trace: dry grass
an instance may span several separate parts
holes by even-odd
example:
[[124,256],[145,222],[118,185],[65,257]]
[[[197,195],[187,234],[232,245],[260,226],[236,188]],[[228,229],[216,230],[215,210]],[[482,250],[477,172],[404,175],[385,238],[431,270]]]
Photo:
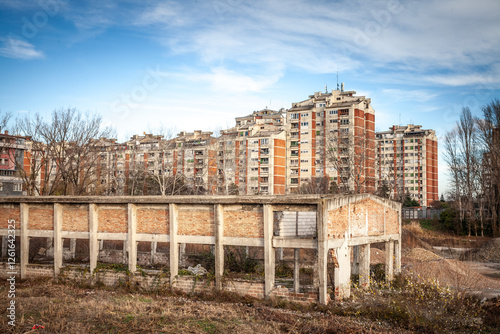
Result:
[[[383,333],[405,332],[379,324],[374,321],[364,321],[331,315],[326,312],[315,312],[313,308],[276,301],[274,303],[290,307],[286,309],[273,308],[270,303],[223,293],[188,298],[184,295],[175,293],[147,294],[127,291],[122,289],[86,288],[52,283],[49,278],[18,282],[16,299],[17,311],[16,328],[7,325],[7,318],[3,315],[0,321],[0,333],[23,333],[29,331],[35,323],[45,326],[45,330],[36,330],[36,332],[53,333],[138,333],[151,332],[174,333],[182,332],[189,333]],[[6,284],[0,286],[0,305],[8,305]]]

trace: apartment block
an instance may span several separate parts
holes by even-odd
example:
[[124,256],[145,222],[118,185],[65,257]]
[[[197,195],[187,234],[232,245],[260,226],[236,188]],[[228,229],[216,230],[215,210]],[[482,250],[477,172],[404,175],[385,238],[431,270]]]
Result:
[[255,111],[251,115],[236,118],[236,126],[230,129],[222,131],[219,140],[218,164],[219,188],[219,194],[284,194],[286,187],[286,139],[284,110],[278,111],[267,109]]
[[18,136],[9,135],[9,131],[5,131],[2,135],[0,132],[0,196],[15,196],[24,195],[22,178],[19,177],[18,172],[26,163],[25,158],[26,144],[27,138]]
[[420,125],[409,124],[405,126],[400,126],[394,125],[388,131],[376,132],[377,146],[377,177],[378,187],[382,187],[384,184],[389,187],[391,193],[391,197],[395,199],[401,199],[408,195],[413,199],[417,201],[423,206],[429,206],[431,202],[438,200],[438,167],[437,138],[434,130],[423,130]]
[[287,186],[288,192],[294,192],[303,184],[309,182],[314,178],[329,178],[331,182],[335,182],[341,191],[357,193],[366,192],[375,192],[375,154],[374,111],[371,105],[371,99],[361,96],[356,96],[356,91],[344,91],[342,83],[342,88],[328,92],[316,92],[304,101],[293,103],[291,108],[287,110],[287,164],[289,172],[287,179]]

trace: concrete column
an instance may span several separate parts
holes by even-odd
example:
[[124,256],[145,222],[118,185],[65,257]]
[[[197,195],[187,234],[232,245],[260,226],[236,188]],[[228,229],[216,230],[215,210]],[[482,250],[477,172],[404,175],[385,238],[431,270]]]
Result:
[[102,239],[100,240],[99,241],[99,250],[102,250],[104,246],[104,240]]
[[126,239],[124,242],[123,240],[122,257],[122,264],[128,264],[128,253],[127,255],[128,249],[128,242]]
[[222,280],[224,269],[224,258],[223,237],[224,221],[223,210],[223,206],[220,204],[215,204],[214,207],[215,233],[215,288],[221,291],[222,287]]
[[21,279],[26,278],[26,268],[28,264],[29,258],[29,239],[28,232],[29,210],[29,205],[25,203],[20,203],[20,224],[21,222],[20,231],[20,249],[21,247],[20,254],[20,265]]
[[323,199],[322,202],[317,205],[317,232],[318,236],[317,257],[317,271],[319,287],[319,303],[325,305],[328,303],[327,288],[327,266],[328,240],[327,235],[328,218],[327,205]]
[[352,247],[352,263],[351,272],[353,275],[357,275],[359,274],[360,260],[360,253],[359,255],[360,250],[360,246],[356,246],[358,245]]
[[59,273],[63,263],[63,245],[62,230],[63,210],[62,205],[54,202],[54,225],[53,229],[54,237],[54,274],[56,277]]
[[77,239],[74,238],[70,239],[70,247],[71,259],[75,259],[76,249],[76,240]]
[[136,205],[128,203],[128,237],[127,241],[128,261],[128,268],[131,273],[133,273],[136,271],[137,261],[137,243],[136,239],[137,217],[137,209]]
[[266,203],[263,207],[264,231],[264,252],[265,274],[265,296],[269,296],[274,286],[275,280],[275,252],[272,244],[273,232],[273,209],[271,205],[266,205]]
[[397,274],[401,273],[401,239],[395,241],[394,244],[395,250],[394,248],[395,258],[395,274]]
[[89,204],[89,253],[90,271],[92,275],[97,265],[99,251],[100,245],[103,242],[98,242],[97,234],[98,232],[98,221],[97,204]]
[[53,238],[51,237],[47,238],[46,239],[46,247],[45,247],[47,250],[53,246]]
[[169,206],[169,219],[170,229],[169,233],[170,233],[169,237],[170,247],[170,283],[173,287],[175,280],[176,276],[178,275],[179,259],[178,240],[177,236],[178,226],[178,208],[176,204],[171,203]]
[[392,281],[394,277],[394,241],[390,240],[385,243],[385,272],[386,280],[388,281]]
[[157,242],[155,241],[151,243],[151,251],[150,264],[153,265],[154,265],[155,261],[155,257],[157,248]]
[[350,252],[349,250],[347,236],[345,236],[345,240],[343,245],[335,250],[336,258],[338,265],[334,270],[335,292],[335,298],[339,300],[346,298],[350,296],[350,277],[351,271]]
[[359,248],[359,283],[360,287],[364,288],[368,288],[370,285],[370,244],[365,244],[367,245],[360,245]]
[[277,250],[278,257],[278,261],[283,261],[284,255],[283,248],[281,247],[280,246]]
[[186,258],[185,260],[186,254],[186,243],[179,243],[179,256],[178,254],[179,259],[179,263],[181,267],[185,266]]
[[295,249],[294,250],[294,291],[295,293],[299,293],[300,289],[300,283],[299,279],[300,275],[300,250],[301,249],[297,248]]
[[7,258],[7,248],[8,236],[2,236],[2,244],[1,257],[3,258]]

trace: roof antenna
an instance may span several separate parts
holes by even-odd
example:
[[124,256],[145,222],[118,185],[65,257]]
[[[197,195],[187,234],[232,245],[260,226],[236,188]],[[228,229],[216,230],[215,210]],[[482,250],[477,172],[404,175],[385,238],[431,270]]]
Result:
[[339,86],[338,75],[338,70],[337,72],[337,90],[339,90]]
[[325,84],[325,94],[328,93],[327,84]]

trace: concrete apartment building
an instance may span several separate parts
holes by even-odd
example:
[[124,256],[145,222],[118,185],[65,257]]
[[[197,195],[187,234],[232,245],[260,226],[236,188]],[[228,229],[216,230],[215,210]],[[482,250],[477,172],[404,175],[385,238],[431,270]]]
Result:
[[342,83],[342,89],[315,93],[306,100],[292,104],[291,108],[287,110],[287,164],[289,172],[287,178],[287,192],[295,192],[298,187],[314,178],[321,178],[326,177],[335,182],[342,191],[353,192],[373,192],[375,188],[375,155],[374,110],[371,105],[371,99],[361,96],[356,96],[356,91],[344,91]]
[[236,126],[230,129],[222,131],[219,140],[218,162],[219,194],[235,194],[237,189],[237,194],[284,194],[286,186],[286,138],[284,110],[277,111],[266,108],[243,117],[236,118]]
[[9,135],[9,131],[5,131],[2,135],[0,132],[0,196],[17,196],[24,195],[22,178],[19,177],[18,172],[20,168],[29,168],[29,163],[27,166],[25,159],[26,143],[27,139],[24,137]]
[[393,126],[388,131],[376,132],[377,146],[377,171],[378,187],[382,187],[384,183],[389,187],[391,194],[391,198],[398,199],[402,198],[407,194],[413,199],[419,202],[421,206],[429,206],[431,202],[439,199],[438,194],[438,169],[437,138],[434,130],[423,130],[420,125],[409,124],[405,126]]

